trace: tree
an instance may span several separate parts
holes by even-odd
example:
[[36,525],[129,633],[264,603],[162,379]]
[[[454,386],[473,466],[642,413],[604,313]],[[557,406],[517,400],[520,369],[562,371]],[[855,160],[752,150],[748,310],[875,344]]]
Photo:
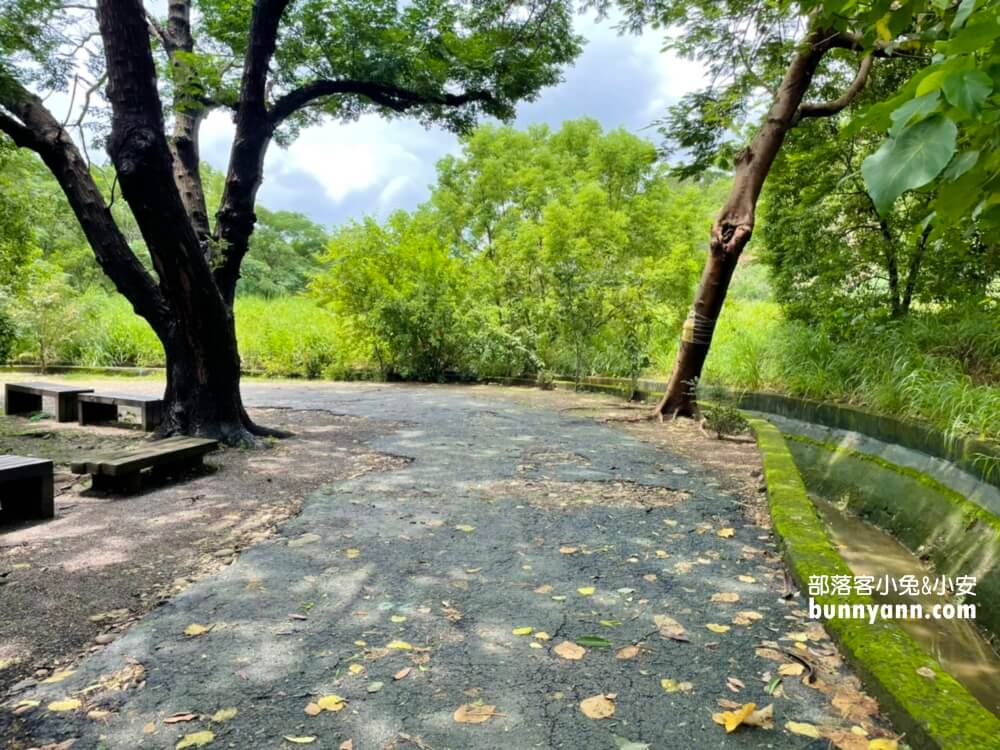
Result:
[[[883,213],[906,191],[921,188],[941,174],[955,153],[954,122],[975,109],[978,115],[993,86],[980,75],[985,56],[979,54],[996,39],[998,2],[991,0],[972,13],[977,0],[963,0],[960,4],[928,2],[855,4],[837,0],[778,3],[653,0],[620,0],[629,28],[672,27],[667,47],[705,63],[712,84],[683,98],[666,117],[664,131],[691,158],[681,173],[694,173],[734,159],[733,189],[716,219],[710,235],[709,253],[666,391],[654,413],[661,415],[693,415],[696,410],[694,387],[700,377],[732,275],[755,227],[757,201],[776,157],[790,130],[805,119],[839,115],[863,91],[877,59],[923,54],[929,43],[945,43],[944,51],[957,59],[942,64],[927,56],[921,73],[871,119],[893,124],[892,137],[866,163],[865,178],[878,212]],[[951,100],[965,99],[965,114],[952,112],[937,95],[932,103],[912,98],[933,87],[941,87],[950,75],[956,90]],[[978,187],[987,187],[995,155],[980,149],[955,167],[957,172],[973,161],[977,177],[968,179]],[[967,131],[976,146],[996,139],[995,112]],[[957,215],[972,209],[979,199],[963,199]],[[610,0],[593,4],[606,9]],[[807,102],[809,94],[821,101]],[[925,164],[920,154],[931,154]]]
[[[267,431],[253,424],[244,410],[239,390],[240,370],[232,308],[243,261],[255,226],[254,204],[263,176],[264,156],[272,141],[288,142],[300,128],[327,118],[349,120],[369,111],[388,116],[406,115],[461,131],[482,115],[510,118],[516,104],[558,80],[560,67],[578,55],[580,42],[571,32],[572,16],[568,0],[486,0],[472,4],[454,0],[420,0],[404,4],[374,0],[261,0],[241,2],[170,0],[166,19],[158,18],[138,0],[96,0],[93,16],[88,7],[49,0],[12,0],[0,7],[0,130],[19,146],[36,152],[61,185],[102,269],[162,341],[168,366],[163,433],[200,434],[239,444]],[[115,170],[115,186],[129,207],[152,260],[153,274],[142,265],[118,223],[70,131],[83,122],[57,119],[37,92],[43,89],[71,89],[87,104],[105,83],[111,117],[105,146]],[[199,127],[212,109],[230,110],[236,126],[225,183],[214,223],[209,217],[200,170]],[[97,38],[101,48],[81,69],[78,62]]]

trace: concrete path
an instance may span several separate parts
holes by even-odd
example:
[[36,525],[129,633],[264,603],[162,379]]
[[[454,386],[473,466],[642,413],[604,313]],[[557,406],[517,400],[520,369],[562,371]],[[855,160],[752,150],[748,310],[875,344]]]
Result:
[[[59,682],[31,687],[9,699],[5,709],[40,703],[16,716],[17,728],[37,746],[78,738],[72,749],[173,748],[211,738],[210,748],[428,748],[439,750],[562,748],[569,750],[757,747],[780,748],[828,747],[828,743],[784,731],[786,721],[821,723],[832,720],[828,695],[787,678],[777,698],[764,692],[778,665],[754,651],[766,639],[794,647],[786,632],[804,629],[781,594],[785,582],[768,532],[744,521],[737,501],[699,467],[591,420],[525,407],[452,388],[246,384],[245,391],[249,405],[317,409],[398,422],[398,427],[373,447],[411,460],[403,469],[342,482],[312,496],[277,537],[246,552],[228,569],[189,588]],[[775,705],[775,729],[741,729],[729,735],[711,718],[719,699]],[[609,693],[614,716],[596,720],[583,715],[580,701]],[[588,644],[582,660],[562,659],[553,649],[565,640]],[[484,723],[457,722],[456,710],[469,703]],[[664,614],[681,625],[687,640],[666,638],[671,626]],[[311,717],[306,707],[320,703],[330,709]],[[164,723],[173,714],[194,714],[188,721]]]

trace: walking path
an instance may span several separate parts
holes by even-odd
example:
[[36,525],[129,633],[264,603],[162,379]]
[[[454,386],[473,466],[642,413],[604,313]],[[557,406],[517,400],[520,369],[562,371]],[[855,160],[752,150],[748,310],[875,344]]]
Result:
[[[568,750],[758,747],[779,748],[829,747],[829,741],[787,731],[786,722],[833,726],[872,725],[873,702],[856,692],[820,628],[801,619],[801,601],[790,600],[770,533],[748,521],[739,503],[705,469],[590,419],[525,406],[457,388],[246,384],[248,405],[316,409],[397,422],[399,427],[372,447],[409,460],[400,468],[338,483],[307,498],[301,514],[284,524],[279,535],[241,554],[235,564],[187,589],[61,680],[32,687],[8,698],[4,712],[21,705],[13,726],[37,746],[77,738],[73,750],[196,747],[247,749],[289,747],[442,750],[561,748]],[[720,701],[774,705],[774,730],[742,726],[731,734],[712,720]],[[831,671],[809,685],[788,674],[775,689],[786,651]]]

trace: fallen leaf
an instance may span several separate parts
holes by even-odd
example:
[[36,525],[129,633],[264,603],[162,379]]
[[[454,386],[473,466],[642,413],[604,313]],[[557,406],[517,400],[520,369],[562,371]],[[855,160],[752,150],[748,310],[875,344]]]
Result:
[[544,631],[539,631],[534,634],[534,638],[544,641],[550,639],[550,635]]
[[577,644],[584,647],[597,648],[609,648],[612,646],[611,642],[604,638],[599,636],[587,635],[576,639]]
[[312,716],[316,716],[320,714],[323,709],[319,707],[319,705],[313,702],[307,704],[304,710],[307,715]]
[[773,704],[769,704],[765,707],[754,711],[743,720],[743,725],[755,726],[764,729],[773,729],[773,720],[774,708]]
[[156,726],[154,722],[149,722],[143,726],[143,733],[148,734],[153,734],[156,730]]
[[655,615],[654,621],[662,637],[681,642],[689,642],[685,629],[677,620],[665,615]]
[[101,721],[105,720],[111,716],[111,712],[106,710],[98,709],[93,709],[87,713],[87,718],[91,720],[97,721]]
[[635,658],[639,653],[639,646],[631,645],[620,648],[615,654],[616,659],[623,660],[629,660]]
[[177,713],[168,717],[163,720],[163,724],[172,724],[192,721],[197,719],[197,715],[187,712],[180,712],[182,713]]
[[731,603],[739,601],[739,595],[734,592],[720,592],[712,595],[711,600],[712,602]]
[[664,691],[669,693],[682,692],[687,692],[693,689],[693,683],[685,681],[679,682],[671,678],[664,678],[660,680],[660,684]]
[[81,701],[77,699],[68,698],[63,700],[51,702],[47,705],[47,709],[52,712],[63,712],[77,710],[81,705]]
[[386,648],[396,650],[413,650],[413,646],[409,643],[404,641],[397,640],[391,642],[387,644]]
[[721,538],[730,538],[734,536],[735,532],[733,528],[725,527],[727,528],[721,528],[716,531],[716,535]]
[[408,676],[412,669],[411,667],[405,667],[393,675],[393,679],[397,681],[405,678]]
[[475,531],[475,527],[470,525],[464,524],[454,525],[454,527],[456,530],[468,533]]
[[202,731],[186,735],[175,745],[175,750],[182,750],[185,748],[190,748],[203,747],[213,742],[215,738],[214,733],[207,730]]
[[936,675],[933,670],[927,667],[921,667],[916,670],[917,674],[923,677],[930,679],[936,679]]
[[739,575],[738,578],[739,581],[744,583],[751,584],[756,582],[756,580],[753,576],[745,575]]
[[577,589],[578,593],[583,596],[592,596],[595,592],[595,587],[581,587]]
[[797,663],[789,663],[781,665],[778,670],[779,674],[786,676],[800,676],[805,670],[804,664]]
[[764,617],[761,613],[754,611],[742,611],[737,613],[732,620],[733,624],[749,626],[754,621],[760,620]]
[[354,750],[353,740],[350,739],[345,741],[339,746],[339,750]]
[[381,691],[384,685],[385,684],[379,681],[375,681],[367,685],[366,690],[369,694],[377,693]]
[[647,574],[643,576],[643,579],[648,582],[654,582],[658,580],[657,576],[654,574]]
[[615,714],[614,694],[600,694],[586,699],[580,702],[580,709],[584,715],[591,719],[597,720],[611,717]]
[[534,591],[535,593],[542,594],[548,594],[553,591],[553,587],[547,584],[538,587]]
[[553,648],[553,652],[562,658],[569,660],[581,660],[584,656],[587,650],[580,646],[569,641],[564,641]]
[[464,704],[457,709],[453,714],[453,718],[457,723],[474,724],[484,723],[492,718],[496,715],[495,705],[480,703],[474,703],[472,704]]
[[366,669],[363,665],[356,663],[352,663],[348,668],[349,672],[353,674],[357,674],[361,673]]
[[578,552],[578,548],[571,546],[563,546],[559,548],[559,552],[563,554],[573,554]]
[[733,710],[716,713],[712,715],[713,721],[724,726],[727,733],[730,733],[743,723],[755,710],[757,704],[751,703],[747,703]]
[[238,709],[234,707],[219,710],[212,715],[211,719],[213,722],[220,723],[230,720],[238,714]]
[[791,733],[816,739],[821,737],[819,730],[816,726],[808,723],[790,721],[785,723],[785,729]]
[[526,626],[524,627],[514,628],[512,631],[513,634],[517,636],[524,636],[531,635],[533,631],[533,627]]
[[346,550],[345,554],[348,559],[355,559],[359,557],[361,553],[360,549],[354,548],[350,548]]
[[715,633],[723,633],[727,632],[731,629],[730,626],[713,623],[707,623],[706,628]]
[[310,744],[314,742],[317,738],[314,736],[284,736],[283,739],[288,742],[295,744]]
[[337,695],[326,695],[319,699],[316,704],[320,709],[332,712],[340,712],[346,705],[346,700]]
[[868,750],[897,750],[898,746],[898,741],[894,739],[881,738],[871,740],[868,744]]
[[674,564],[673,569],[675,573],[682,574],[689,573],[692,569],[693,565],[689,562],[685,562],[681,561]]
[[647,743],[642,743],[629,740],[625,738],[614,735],[612,737],[618,750],[651,750],[651,746]]
[[184,630],[184,634],[189,637],[195,637],[200,636],[208,632],[211,628],[200,624],[195,623],[190,625]]
[[66,679],[75,673],[75,670],[62,670],[54,672],[51,676],[41,681],[41,684],[53,684],[58,683]]

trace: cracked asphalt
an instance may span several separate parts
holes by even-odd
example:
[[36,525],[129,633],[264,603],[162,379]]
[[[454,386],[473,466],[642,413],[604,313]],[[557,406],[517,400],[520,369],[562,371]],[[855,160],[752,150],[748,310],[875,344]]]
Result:
[[[770,533],[745,520],[739,503],[705,469],[593,420],[524,406],[452,388],[409,386],[325,386],[245,384],[248,405],[324,410],[397,423],[371,447],[402,458],[399,468],[335,484],[307,498],[301,514],[282,525],[278,536],[242,553],[234,564],[169,600],[57,684],[24,685],[0,708],[0,727],[18,748],[76,739],[73,749],[173,748],[189,733],[212,731],[211,748],[291,748],[285,737],[313,738],[312,748],[420,748],[463,750],[554,748],[578,750],[628,748],[826,748],[829,743],[785,732],[786,720],[819,723],[832,719],[827,695],[788,679],[781,697],[766,695],[764,674],[778,665],[755,654],[755,645],[800,626],[782,595],[784,580]],[[775,706],[776,729],[726,732],[711,719],[719,698]],[[556,643],[592,636],[608,640],[610,647],[588,647],[583,659],[571,662],[552,653]],[[461,724],[452,717],[458,706],[479,701],[496,707],[496,716],[481,724]],[[580,711],[582,698],[614,693],[615,716],[593,721]],[[653,620],[667,614],[686,628],[688,642],[663,638]],[[343,710],[308,716],[304,707],[331,693],[347,701]],[[82,701],[76,710],[52,711],[45,706],[70,697]],[[730,624],[737,613],[749,609],[763,616],[747,625]],[[690,691],[666,692],[664,678],[691,683]],[[637,657],[618,660],[616,650],[637,643]],[[201,636],[184,635],[192,623],[210,628]],[[219,710],[238,709],[225,722],[210,719]],[[711,601],[718,593],[739,594],[738,602]],[[194,718],[169,725],[163,719],[185,712]],[[736,694],[726,686],[728,676],[746,685]],[[731,625],[723,634],[705,628],[708,623]],[[13,716],[13,706],[40,703]]]

